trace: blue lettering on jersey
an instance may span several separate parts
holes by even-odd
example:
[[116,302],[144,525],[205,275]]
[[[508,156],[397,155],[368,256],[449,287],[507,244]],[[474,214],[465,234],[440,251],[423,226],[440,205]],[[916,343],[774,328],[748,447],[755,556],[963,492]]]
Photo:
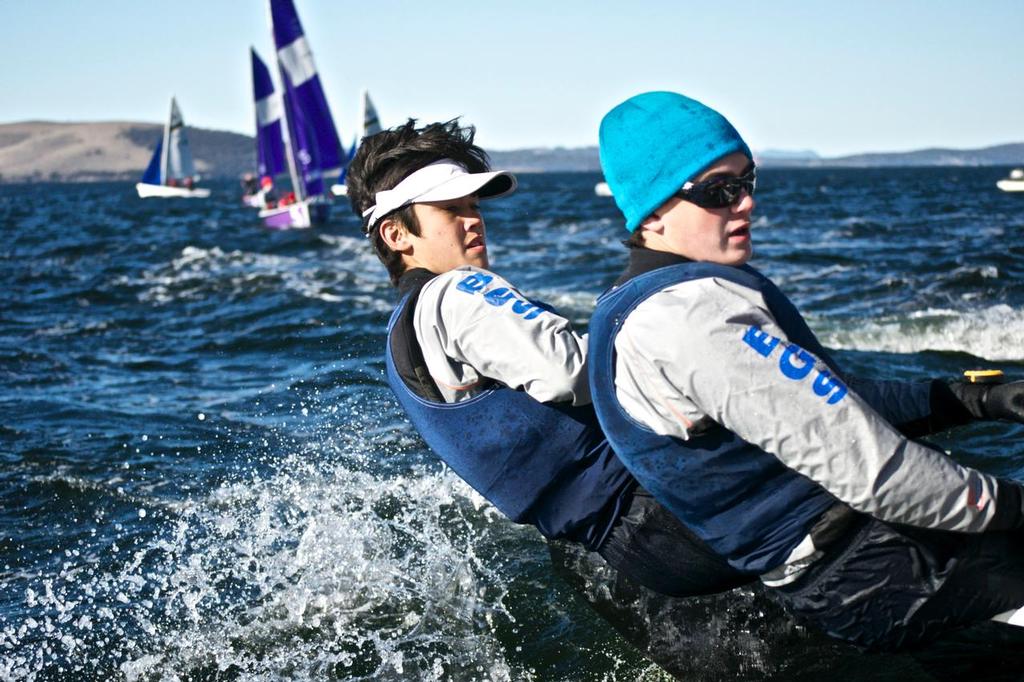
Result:
[[[814,359],[810,354],[798,346],[794,345],[788,345],[783,352],[779,362],[780,371],[789,378],[798,381],[804,379],[810,373],[813,368]],[[794,356],[803,365],[798,365],[794,363]]]
[[764,357],[768,357],[778,344],[780,340],[752,325],[746,332],[743,339],[747,344],[757,352]]
[[536,305],[528,301],[516,299],[513,303],[512,308],[515,313],[522,315],[528,320],[533,319],[543,312],[543,309]]
[[[489,304],[496,307],[501,307],[512,300],[511,310],[516,314],[520,315],[526,320],[532,320],[544,312],[544,308],[525,300],[520,299],[507,287],[499,287],[483,293],[483,298]],[[475,294],[484,290],[493,280],[493,276],[476,273],[471,273],[456,284],[457,290],[470,294]]]
[[469,293],[475,293],[481,290],[493,280],[493,276],[480,274],[476,273],[472,273],[457,284],[457,289]]
[[484,294],[484,300],[488,303],[494,306],[500,306],[504,304],[509,300],[515,298],[514,294],[506,287],[499,287],[499,288],[491,290]]
[[823,398],[828,397],[827,403],[833,405],[842,400],[848,392],[847,387],[828,370],[816,370],[814,366],[814,356],[796,344],[782,343],[780,339],[752,325],[745,332],[742,338],[744,343],[762,357],[769,358],[781,342],[784,349],[779,359],[778,366],[780,372],[790,380],[801,381],[808,377],[814,370],[818,373],[812,383],[812,389],[815,394]]

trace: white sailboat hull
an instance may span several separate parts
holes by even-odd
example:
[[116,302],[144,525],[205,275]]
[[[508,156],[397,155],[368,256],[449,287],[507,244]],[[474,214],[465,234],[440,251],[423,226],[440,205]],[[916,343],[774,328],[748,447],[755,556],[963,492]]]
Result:
[[1024,180],[1010,179],[1004,179],[997,182],[996,184],[999,189],[1006,192],[1024,192]]
[[266,208],[267,203],[266,198],[266,191],[262,190],[252,194],[244,194],[242,197],[243,204],[249,207],[262,209]]
[[612,193],[609,186],[606,182],[599,182],[594,186],[594,191],[597,196],[607,197],[611,197]]
[[259,216],[266,228],[271,229],[303,229],[326,222],[328,216],[330,204],[318,199],[307,199],[292,204],[259,210]]
[[145,183],[136,183],[136,189],[140,198],[206,198],[210,196],[210,189],[206,188],[196,188],[174,187],[162,185],[157,185]]

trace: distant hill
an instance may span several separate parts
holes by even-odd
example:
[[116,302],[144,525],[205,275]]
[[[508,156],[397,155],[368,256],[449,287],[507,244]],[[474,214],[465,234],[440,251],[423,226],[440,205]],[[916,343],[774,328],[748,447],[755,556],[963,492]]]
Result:
[[551,148],[533,148],[509,151],[494,151],[488,152],[493,166],[516,172],[600,172],[600,164],[597,146],[570,148],[559,147]]
[[[792,151],[774,150],[754,151],[759,166],[769,168],[799,167],[803,168],[826,167],[964,166],[1024,166],[1024,142],[994,146],[975,150],[933,149],[905,152],[863,154],[828,158],[809,150]],[[601,172],[597,147],[568,148],[555,148],[492,152],[491,157],[494,165],[521,172],[566,171],[588,171]]]
[[1024,143],[1012,143],[971,150],[934,148],[898,153],[869,153],[805,162],[809,166],[828,165],[852,167],[932,166],[1024,166]]
[[810,150],[782,150],[768,149],[766,150],[761,150],[755,153],[759,164],[763,165],[778,162],[792,162],[813,161],[820,160],[821,157],[815,152]]
[[[811,151],[788,152],[777,150],[757,151],[753,154],[762,168],[872,168],[893,166],[1024,166],[1024,142],[1015,144],[1000,144],[975,150],[946,150],[942,148],[912,152],[899,152],[875,154],[861,154],[845,157],[824,158]],[[496,166],[520,172],[567,171],[602,171],[596,145],[571,148],[557,147],[538,150],[520,150],[513,152],[491,152],[490,157]]]
[[[141,176],[162,133],[163,125],[129,122],[64,123],[31,121],[0,125],[0,182],[134,180]],[[189,127],[188,134],[198,173],[206,177],[235,177],[255,166],[253,138],[241,134]]]
[[[140,177],[161,134],[162,125],[132,122],[65,123],[30,121],[0,125],[0,182],[134,180]],[[754,153],[762,167],[881,167],[904,166],[1024,166],[1024,142],[972,150],[930,149],[898,153],[876,153],[824,158],[811,151],[764,150]],[[190,127],[188,133],[198,172],[208,178],[236,178],[255,167],[254,141],[249,135]],[[597,146],[573,148],[555,147],[490,152],[494,165],[518,172],[544,172],[569,171],[600,172]]]

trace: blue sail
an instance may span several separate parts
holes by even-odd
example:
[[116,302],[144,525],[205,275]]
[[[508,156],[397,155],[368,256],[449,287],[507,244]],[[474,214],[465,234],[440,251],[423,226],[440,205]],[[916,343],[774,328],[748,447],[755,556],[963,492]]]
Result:
[[156,147],[153,155],[142,177],[141,182],[146,184],[157,185],[163,184],[163,180],[161,177],[161,168],[163,141],[162,136]]
[[311,50],[304,33],[292,0],[270,0],[271,18],[275,45],[283,79],[286,75],[290,87],[285,88],[285,95],[290,101],[290,109],[299,112],[306,122],[306,133],[312,138],[308,141],[311,149],[315,149],[322,171],[340,170],[348,162],[347,155],[341,144],[314,62]]
[[[348,162],[351,162],[357,150],[360,139],[357,137],[352,143],[348,150],[347,154]],[[337,181],[340,184],[344,184],[346,179],[349,164],[347,162],[342,168]]]
[[257,166],[259,176],[274,176],[284,172],[287,168],[282,131],[282,111],[281,100],[275,91],[270,72],[255,50],[251,49],[252,75],[256,120]]

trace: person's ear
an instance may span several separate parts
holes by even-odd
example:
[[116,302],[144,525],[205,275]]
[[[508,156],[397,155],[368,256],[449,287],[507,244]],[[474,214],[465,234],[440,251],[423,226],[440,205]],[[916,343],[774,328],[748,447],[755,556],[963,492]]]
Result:
[[386,218],[379,224],[378,229],[385,244],[392,250],[400,253],[404,253],[410,250],[412,246],[409,236],[409,232],[405,225],[399,220],[395,218]]
[[648,231],[660,235],[664,234],[665,227],[659,212],[659,209],[642,220],[637,229]]

